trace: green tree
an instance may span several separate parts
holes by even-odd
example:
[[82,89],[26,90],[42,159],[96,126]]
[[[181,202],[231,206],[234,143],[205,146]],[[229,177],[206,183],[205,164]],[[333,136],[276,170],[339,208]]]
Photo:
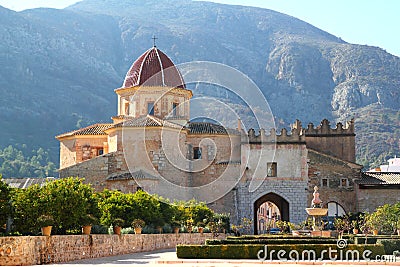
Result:
[[42,209],[46,209],[48,204],[41,197],[41,190],[40,186],[36,184],[29,187],[25,189],[17,189],[12,197],[12,202],[14,210],[14,219],[13,223],[15,230],[24,233],[35,233],[39,230],[39,226],[37,222],[37,218],[41,215]]
[[38,230],[39,226],[36,219],[42,215],[50,215],[54,218],[54,223],[53,227],[57,233],[64,234],[69,230],[76,230],[80,229],[82,219],[89,214],[98,214],[97,207],[97,202],[91,186],[87,184],[83,184],[83,179],[75,178],[65,178],[46,183],[42,188],[37,185],[30,186],[26,189],[18,189],[13,199],[13,203],[15,214],[14,222],[17,231],[34,233]]
[[150,224],[154,226],[163,226],[165,223],[160,208],[160,203],[157,198],[153,196],[142,190],[138,190],[134,195],[134,199],[136,206],[137,204],[138,213],[134,219],[138,218],[144,220],[146,224]]
[[45,184],[42,188],[42,192],[41,196],[43,200],[48,202],[49,210],[47,212],[53,216],[55,223],[54,227],[55,227],[58,233],[65,234],[67,230],[80,229],[81,225],[81,220],[90,213],[95,213],[92,208],[97,207],[96,200],[94,196],[93,189],[89,184],[83,184],[84,179],[75,178],[71,178],[59,179]]
[[188,217],[192,218],[194,222],[194,224],[197,224],[204,221],[206,218],[206,220],[210,220],[214,216],[214,212],[203,202],[196,202],[195,200],[191,200],[186,203],[186,210]]
[[179,219],[178,211],[175,205],[174,205],[167,199],[165,199],[159,196],[154,196],[157,200],[159,203],[159,208],[161,215],[162,221],[171,225],[174,223],[171,222],[175,222],[174,224],[175,224],[182,219]]
[[99,200],[98,204],[101,214],[100,222],[104,225],[109,226],[115,224],[115,219],[122,219],[124,222],[122,226],[124,227],[128,227],[134,218],[138,216],[139,212],[135,201],[132,193],[126,194],[116,191],[105,190],[99,194]]
[[2,180],[2,176],[0,173],[0,229],[6,223],[8,218],[11,216],[11,207],[10,203],[11,197],[11,188]]
[[397,229],[397,224],[399,220],[400,222],[400,203],[397,203],[392,205],[386,204],[377,208],[369,217],[369,220],[372,225],[376,227],[376,229],[381,230],[382,232],[390,234],[395,232]]

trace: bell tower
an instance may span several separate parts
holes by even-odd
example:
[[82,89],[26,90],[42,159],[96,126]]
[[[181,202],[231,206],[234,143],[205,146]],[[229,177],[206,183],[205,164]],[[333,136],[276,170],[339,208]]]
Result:
[[122,87],[115,90],[118,97],[118,115],[113,117],[114,123],[118,123],[124,120],[149,115],[162,119],[172,121],[184,125],[190,120],[190,100],[192,96],[192,91],[187,89],[181,74],[169,57],[155,46],[153,46],[139,57],[132,65],[127,73]]

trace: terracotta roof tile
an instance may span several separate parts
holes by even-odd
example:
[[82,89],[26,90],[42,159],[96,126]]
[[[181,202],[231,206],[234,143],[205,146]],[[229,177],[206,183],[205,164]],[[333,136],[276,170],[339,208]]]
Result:
[[187,125],[187,128],[190,130],[189,134],[211,134],[220,135],[237,134],[241,134],[236,130],[235,130],[223,127],[223,126],[207,122],[192,122]]
[[151,115],[146,115],[144,116],[143,116],[115,124],[115,127],[165,127],[181,129],[183,128],[181,125],[177,124],[155,117]]
[[129,70],[126,75],[123,85],[124,88],[128,87],[145,85],[146,86],[168,86],[180,88],[185,88],[185,84],[181,75],[179,71],[169,57],[157,48],[156,47],[152,47],[144,53],[134,62]]
[[367,185],[390,185],[388,184],[395,185],[399,185],[400,183],[400,173],[384,172],[365,172],[361,174],[361,179],[357,181],[358,184]]
[[93,124],[95,125],[91,125],[84,128],[79,129],[69,132],[56,136],[56,138],[60,138],[69,136],[88,135],[107,135],[104,131],[112,127],[114,125],[112,124]]
[[155,180],[159,179],[155,176],[145,171],[140,169],[141,170],[136,171],[132,173],[129,172],[117,173],[112,174],[107,177],[106,180],[110,181],[117,180],[129,180],[133,179],[138,180]]

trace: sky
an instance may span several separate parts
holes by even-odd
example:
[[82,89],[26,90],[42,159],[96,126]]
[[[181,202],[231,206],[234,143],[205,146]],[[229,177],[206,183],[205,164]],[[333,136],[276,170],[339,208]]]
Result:
[[[377,46],[396,56],[400,56],[400,21],[400,0],[213,0],[213,2],[261,7],[271,9],[301,19],[350,43],[365,45]],[[73,0],[0,0],[0,5],[18,11],[31,8],[42,7],[63,8],[79,1]]]

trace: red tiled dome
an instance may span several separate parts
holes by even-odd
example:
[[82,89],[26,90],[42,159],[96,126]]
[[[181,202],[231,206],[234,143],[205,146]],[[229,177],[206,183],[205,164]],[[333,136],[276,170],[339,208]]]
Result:
[[181,75],[179,71],[167,55],[166,55],[156,47],[152,47],[140,56],[133,64],[127,73],[123,84],[123,88],[135,86],[165,86],[174,87],[185,88],[185,84]]

